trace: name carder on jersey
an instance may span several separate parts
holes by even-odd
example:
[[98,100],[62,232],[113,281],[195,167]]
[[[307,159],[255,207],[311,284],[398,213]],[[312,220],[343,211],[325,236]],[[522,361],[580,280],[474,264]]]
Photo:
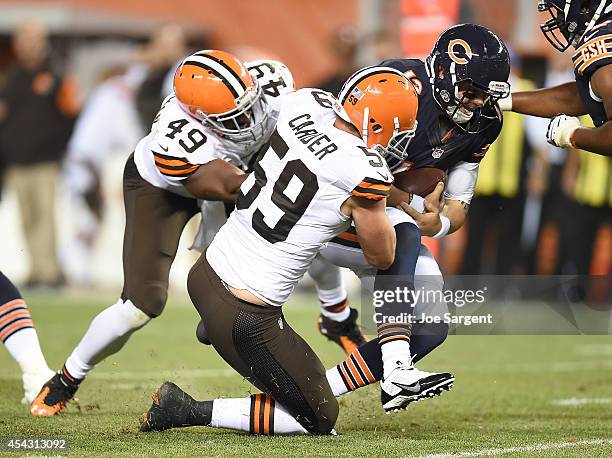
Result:
[[334,127],[337,116],[333,108],[336,101],[330,94],[314,89],[303,89],[281,97],[281,108],[276,130],[271,137],[269,147],[258,159],[249,178],[243,183],[235,211],[218,233],[207,251],[207,261],[223,281],[231,287],[247,290],[268,304],[280,306],[287,300],[295,285],[307,270],[313,258],[326,243],[349,226],[351,220],[340,211],[342,204],[353,195],[375,200],[383,199],[389,191],[392,178],[384,161],[376,152],[368,149],[360,138]]

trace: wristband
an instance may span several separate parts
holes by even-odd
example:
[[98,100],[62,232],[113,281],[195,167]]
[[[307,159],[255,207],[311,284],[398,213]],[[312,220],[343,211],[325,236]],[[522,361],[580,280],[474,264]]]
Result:
[[497,102],[499,106],[501,111],[512,111],[513,106],[512,95],[513,94],[510,94],[506,97],[498,100]]
[[441,229],[436,234],[432,236],[432,238],[437,239],[441,238],[448,234],[448,233],[450,229],[450,222],[449,218],[443,215],[440,215],[440,218],[442,225]]

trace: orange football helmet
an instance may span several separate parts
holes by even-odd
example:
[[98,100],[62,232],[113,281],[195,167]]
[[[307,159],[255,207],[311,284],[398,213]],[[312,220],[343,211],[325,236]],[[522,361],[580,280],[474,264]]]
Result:
[[244,64],[230,53],[216,50],[203,50],[195,53],[186,58],[177,69],[173,81],[175,95],[180,105],[185,111],[224,138],[242,144],[253,144],[260,140],[267,132],[269,109],[261,88],[257,81],[252,78]]
[[354,125],[360,132],[368,147],[378,150],[383,156],[390,155],[403,161],[407,156],[407,149],[416,131],[417,126],[418,96],[413,84],[399,71],[390,67],[372,66],[357,71],[345,82],[337,98],[348,117],[347,121]]

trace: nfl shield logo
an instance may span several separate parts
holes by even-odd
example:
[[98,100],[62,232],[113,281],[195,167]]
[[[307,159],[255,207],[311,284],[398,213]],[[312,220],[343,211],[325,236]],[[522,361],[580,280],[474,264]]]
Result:
[[435,147],[432,151],[432,157],[436,159],[439,159],[444,153],[444,152],[443,148],[437,147]]

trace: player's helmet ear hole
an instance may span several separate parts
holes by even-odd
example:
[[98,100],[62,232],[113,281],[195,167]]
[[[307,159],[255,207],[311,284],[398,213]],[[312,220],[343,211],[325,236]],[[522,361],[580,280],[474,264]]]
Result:
[[372,131],[375,133],[378,133],[382,131],[383,129],[381,125],[379,124],[377,124],[372,127]]
[[383,83],[387,81],[387,79],[383,79],[379,80],[379,83]]

